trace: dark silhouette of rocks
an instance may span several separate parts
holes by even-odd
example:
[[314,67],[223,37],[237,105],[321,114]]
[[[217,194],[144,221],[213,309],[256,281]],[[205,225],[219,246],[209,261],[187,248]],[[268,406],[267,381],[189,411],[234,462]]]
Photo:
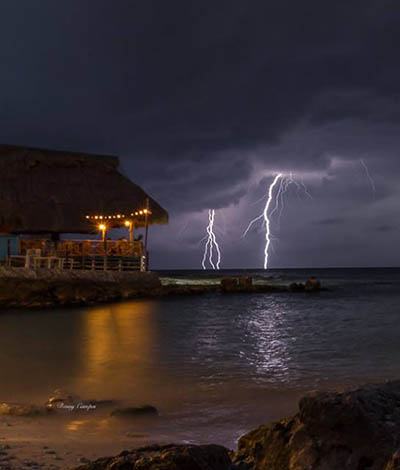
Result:
[[79,466],[76,470],[184,470],[231,470],[232,466],[228,451],[224,447],[216,445],[203,445],[199,446],[187,445],[173,445],[161,446],[156,445],[145,447],[130,451],[125,451],[115,457],[103,458],[87,464]]
[[229,277],[221,279],[220,284],[222,293],[223,292],[227,292],[238,291],[239,289],[239,285],[238,280],[239,279]]
[[[117,400],[99,400],[93,399],[89,400],[80,398],[78,395],[58,389],[48,399],[44,405],[18,403],[0,402],[0,416],[13,416],[26,417],[52,415],[64,412],[83,412],[94,411],[103,408],[110,408],[119,404]],[[131,408],[127,408],[127,410],[136,409],[139,414],[139,410],[149,414],[151,410],[146,408],[154,408],[149,405],[145,407]]]
[[88,411],[117,405],[117,400],[109,400],[83,399],[77,395],[58,388],[48,399],[45,404],[46,410],[54,412],[55,411]]
[[351,391],[341,392],[317,392],[306,396],[299,401],[299,411],[294,417],[260,427],[239,439],[238,451],[235,455],[234,460],[239,469],[266,470],[379,470],[399,469],[400,429],[400,380],[385,384],[373,385]]
[[40,308],[57,306],[90,305],[98,303],[115,301],[149,295],[158,295],[162,288],[161,283],[156,273],[139,273],[95,272],[54,271],[46,270],[42,273],[30,271],[3,268],[0,274],[0,308]]
[[173,284],[163,285],[156,272],[142,273],[138,272],[130,273],[86,271],[69,271],[45,270],[39,272],[3,267],[0,271],[0,308],[41,308],[63,306],[81,306],[139,298],[161,298],[173,296],[187,296],[203,294],[212,292],[233,293],[270,293],[293,292],[312,292],[321,290],[321,283],[314,278],[310,278],[305,285],[301,284],[282,285],[263,283],[254,284],[252,277],[246,276],[221,278],[220,283],[188,284]]
[[318,291],[321,289],[321,285],[319,281],[313,276],[311,276],[307,281],[305,285],[305,291],[309,292]]
[[342,392],[315,392],[307,395],[300,400],[298,413],[292,417],[270,424],[261,426],[245,435],[239,440],[238,451],[234,452],[217,445],[182,445],[152,446],[123,452],[115,457],[103,458],[79,467],[75,470],[228,470],[400,470],[400,381],[396,381]]
[[157,408],[151,405],[143,405],[145,406],[135,407],[117,408],[113,410],[110,414],[111,416],[124,418],[147,417],[153,417],[159,415]]
[[41,415],[46,413],[46,408],[30,404],[29,405],[14,403],[9,403],[3,402],[5,403],[0,403],[0,416],[12,416],[29,417]]
[[289,285],[280,284],[264,283],[255,284],[252,277],[230,277],[222,278],[220,284],[220,291],[224,293],[269,293],[292,292],[316,292],[322,290],[321,283],[313,275],[305,284],[301,283],[293,283]]

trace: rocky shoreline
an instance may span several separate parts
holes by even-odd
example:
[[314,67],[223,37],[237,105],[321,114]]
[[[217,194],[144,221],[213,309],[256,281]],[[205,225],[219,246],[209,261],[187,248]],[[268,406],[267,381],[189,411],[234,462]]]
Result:
[[[297,414],[273,423],[262,425],[240,437],[236,452],[215,444],[202,445],[180,444],[159,445],[154,444],[123,451],[114,456],[90,460],[82,456],[77,460],[79,466],[62,464],[64,457],[47,446],[43,447],[43,462],[24,459],[18,454],[19,447],[4,439],[0,441],[0,468],[10,470],[33,468],[37,469],[92,470],[400,470],[400,380],[381,384],[369,385],[359,388],[335,392],[311,392],[299,400]],[[43,406],[0,404],[0,416],[7,418],[11,416],[29,420],[38,414],[50,416],[68,413],[67,406],[80,405],[75,413],[83,413],[81,406],[106,407],[116,419],[130,419],[132,423],[146,415],[149,419],[157,419],[158,410],[152,406],[123,408],[113,401],[82,400],[78,397],[57,391]],[[52,463],[48,462],[49,458],[58,460]]]
[[239,440],[237,452],[230,451],[222,446],[214,445],[174,445],[160,446],[156,445],[125,451],[114,457],[103,458],[79,466],[74,470],[252,470],[400,470],[400,381],[396,381],[342,392],[317,392],[309,394],[300,400],[298,413],[291,417],[272,424],[264,425],[246,434]]
[[252,277],[231,277],[223,278],[212,284],[163,284],[157,273],[149,272],[145,273],[91,272],[57,271],[44,270],[40,272],[2,268],[0,272],[0,308],[39,308],[73,306],[81,306],[139,298],[162,298],[166,297],[204,294],[212,292],[229,293],[271,293],[294,292],[313,292],[321,290],[321,285],[315,278],[311,278],[304,284],[293,283],[289,285],[263,284],[254,284]]

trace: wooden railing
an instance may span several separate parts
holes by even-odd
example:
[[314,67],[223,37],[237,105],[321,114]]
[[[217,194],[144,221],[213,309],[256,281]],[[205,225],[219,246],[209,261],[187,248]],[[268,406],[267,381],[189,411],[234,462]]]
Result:
[[54,256],[49,256],[45,257],[39,256],[34,256],[12,255],[7,260],[7,266],[12,267],[37,270],[46,269],[70,270],[113,271],[147,271],[148,266],[146,257],[137,258],[127,257],[78,257],[62,258]]
[[61,258],[90,257],[129,258],[142,258],[144,251],[141,241],[130,242],[125,240],[108,240],[104,242],[100,240],[62,240],[58,242],[54,242],[50,240],[42,239],[20,239],[20,255],[26,255],[31,250],[40,250],[41,256],[56,256]]

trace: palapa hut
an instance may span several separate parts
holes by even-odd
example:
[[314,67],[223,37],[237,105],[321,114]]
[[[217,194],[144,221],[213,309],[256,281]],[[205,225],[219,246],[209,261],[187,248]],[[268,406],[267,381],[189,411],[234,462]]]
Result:
[[[134,228],[147,227],[153,224],[164,224],[168,222],[168,213],[141,188],[118,171],[119,161],[117,157],[92,155],[5,145],[0,145],[0,233],[23,235],[20,239],[20,256],[25,256],[28,249],[40,250],[35,252],[38,258],[59,258],[58,264],[63,267],[96,269],[100,265],[105,267],[104,258],[108,258],[108,266],[115,267],[111,260],[118,257],[119,269],[129,257],[132,267],[133,259],[146,256],[141,242],[134,241]],[[61,233],[76,234],[100,233],[102,241],[65,240],[58,241]],[[126,227],[129,234],[126,240],[118,244],[107,240],[107,230],[118,227]]]

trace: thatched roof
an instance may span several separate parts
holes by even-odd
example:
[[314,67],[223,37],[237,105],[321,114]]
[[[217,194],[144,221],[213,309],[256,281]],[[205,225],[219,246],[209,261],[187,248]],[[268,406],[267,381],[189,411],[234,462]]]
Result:
[[[87,214],[130,213],[146,207],[146,200],[149,196],[138,186],[118,172],[118,157],[90,155],[4,145],[0,145],[0,231],[11,233],[90,233],[94,226],[84,218]],[[168,222],[168,213],[153,199],[149,198],[150,213],[149,224],[163,224]]]

